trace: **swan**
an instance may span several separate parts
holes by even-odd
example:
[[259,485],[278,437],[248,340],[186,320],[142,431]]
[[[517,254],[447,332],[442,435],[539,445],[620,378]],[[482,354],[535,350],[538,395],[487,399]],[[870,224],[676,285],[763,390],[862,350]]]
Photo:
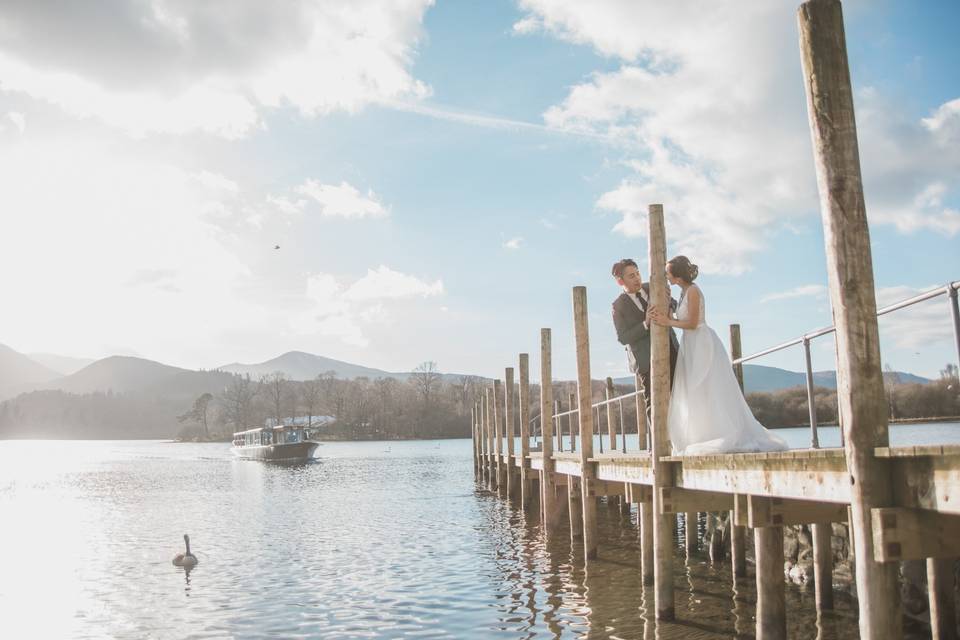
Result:
[[198,563],[198,559],[190,551],[190,543],[188,534],[183,535],[186,547],[186,552],[178,554],[174,557],[172,563],[176,566],[181,566],[187,568],[192,568]]

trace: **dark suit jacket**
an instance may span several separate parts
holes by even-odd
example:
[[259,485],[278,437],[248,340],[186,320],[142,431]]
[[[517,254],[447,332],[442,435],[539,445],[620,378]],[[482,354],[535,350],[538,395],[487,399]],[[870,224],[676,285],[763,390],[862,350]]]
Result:
[[[650,358],[651,354],[649,329],[644,326],[646,315],[634,301],[630,299],[630,295],[624,292],[614,301],[612,306],[613,320],[619,342],[627,347],[628,357],[631,369],[634,373],[647,374],[650,370]],[[674,331],[672,327],[669,332],[672,352],[676,350],[678,342]],[[670,303],[671,310],[676,310],[676,301],[671,298]],[[643,288],[649,297],[649,283],[643,283]]]

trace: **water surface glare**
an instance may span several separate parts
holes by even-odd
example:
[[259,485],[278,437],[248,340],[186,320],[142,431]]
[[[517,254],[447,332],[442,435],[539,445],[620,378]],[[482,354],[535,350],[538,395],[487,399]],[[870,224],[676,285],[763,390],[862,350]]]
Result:
[[[600,560],[584,570],[581,547],[562,535],[546,542],[538,524],[474,482],[469,440],[404,442],[324,443],[315,463],[294,467],[233,460],[227,444],[180,444],[134,441],[2,441],[0,445],[0,546],[6,555],[0,578],[0,636],[12,638],[248,638],[273,637],[374,638],[415,637],[458,638],[752,638],[755,595],[752,578],[731,585],[729,564],[676,556],[677,624],[652,624],[652,590],[641,587],[636,516],[600,505]],[[787,586],[789,638],[856,638],[855,605],[839,594],[835,611],[816,616],[811,590]],[[200,564],[188,575],[170,561],[183,547],[182,534],[188,533]]]

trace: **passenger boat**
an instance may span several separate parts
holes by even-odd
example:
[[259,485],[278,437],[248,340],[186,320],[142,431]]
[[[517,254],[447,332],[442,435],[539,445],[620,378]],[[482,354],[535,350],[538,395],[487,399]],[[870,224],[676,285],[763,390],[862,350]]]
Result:
[[310,440],[305,429],[297,425],[280,425],[251,429],[233,434],[233,453],[240,458],[284,462],[304,462],[311,459],[320,443]]

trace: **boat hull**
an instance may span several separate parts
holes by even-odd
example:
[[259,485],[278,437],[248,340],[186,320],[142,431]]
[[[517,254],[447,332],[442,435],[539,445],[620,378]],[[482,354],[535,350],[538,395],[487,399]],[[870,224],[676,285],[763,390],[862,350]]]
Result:
[[266,445],[253,445],[234,447],[233,452],[235,456],[244,459],[285,462],[307,461],[312,458],[315,451],[320,443],[309,441],[305,442],[276,444]]

